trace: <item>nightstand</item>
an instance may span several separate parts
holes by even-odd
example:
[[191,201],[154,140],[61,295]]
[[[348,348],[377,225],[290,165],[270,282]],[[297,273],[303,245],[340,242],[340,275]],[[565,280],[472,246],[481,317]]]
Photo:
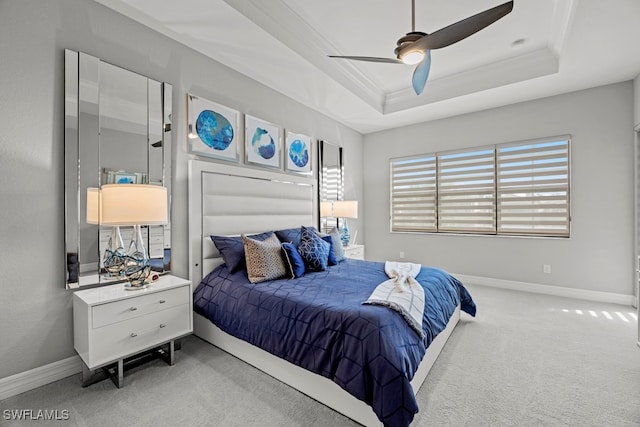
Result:
[[78,291],[73,295],[74,337],[74,346],[83,363],[83,387],[110,376],[118,388],[123,386],[124,371],[127,364],[139,364],[141,359],[155,353],[163,357],[172,366],[174,361],[175,340],[193,332],[192,307],[192,285],[190,281],[170,275],[164,275],[143,290],[126,290],[122,283]]
[[351,245],[345,246],[343,247],[345,255],[348,258],[363,260],[365,259],[365,249],[364,245],[360,245],[356,244],[355,245]]

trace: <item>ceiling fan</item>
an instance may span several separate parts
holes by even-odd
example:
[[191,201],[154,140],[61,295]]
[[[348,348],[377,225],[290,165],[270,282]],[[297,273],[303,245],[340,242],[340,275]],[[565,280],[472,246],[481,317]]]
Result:
[[418,96],[423,92],[430,71],[431,59],[430,51],[451,45],[468,37],[497,21],[512,11],[513,7],[513,0],[454,23],[429,34],[423,32],[415,31],[415,0],[411,1],[412,26],[411,31],[397,41],[397,46],[394,51],[396,58],[386,58],[362,56],[347,56],[329,55],[329,57],[373,62],[407,64],[418,64],[415,69],[412,80],[414,90]]

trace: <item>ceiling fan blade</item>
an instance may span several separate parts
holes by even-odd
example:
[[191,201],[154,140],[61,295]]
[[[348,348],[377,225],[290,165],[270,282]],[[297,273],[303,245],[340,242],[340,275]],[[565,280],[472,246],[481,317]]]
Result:
[[339,58],[353,60],[384,63],[394,63],[403,64],[403,62],[397,59],[393,58],[381,58],[377,57],[357,56],[344,56],[328,55],[329,57],[334,58]]
[[443,28],[425,36],[403,49],[405,52],[400,52],[400,57],[407,51],[437,49],[445,47],[460,41],[483,29],[510,13],[513,8],[513,0],[484,11]]
[[419,96],[423,91],[427,81],[430,70],[431,61],[431,57],[430,50],[427,50],[425,53],[424,59],[417,65],[414,71],[412,79],[412,83],[415,93]]

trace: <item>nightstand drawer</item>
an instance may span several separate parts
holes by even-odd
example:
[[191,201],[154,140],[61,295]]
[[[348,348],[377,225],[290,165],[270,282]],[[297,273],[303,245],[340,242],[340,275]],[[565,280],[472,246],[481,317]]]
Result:
[[168,341],[190,332],[190,305],[184,303],[178,306],[103,327],[95,331],[92,351],[90,368],[96,367],[130,354],[135,353]]
[[160,244],[160,245],[164,245],[164,237],[161,233],[161,235],[153,235],[149,236],[149,245]]
[[190,286],[182,286],[180,287],[159,292],[155,292],[105,304],[94,306],[92,310],[92,328],[100,328],[112,324],[124,321],[186,303],[190,300]]

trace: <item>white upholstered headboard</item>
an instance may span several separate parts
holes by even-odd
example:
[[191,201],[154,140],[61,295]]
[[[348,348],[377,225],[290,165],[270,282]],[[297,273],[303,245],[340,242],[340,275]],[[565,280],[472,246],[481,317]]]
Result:
[[189,247],[190,279],[195,287],[205,275],[222,262],[219,253],[210,239],[210,235],[235,235],[298,227],[302,225],[317,225],[317,180],[313,177],[196,160],[189,160]]

